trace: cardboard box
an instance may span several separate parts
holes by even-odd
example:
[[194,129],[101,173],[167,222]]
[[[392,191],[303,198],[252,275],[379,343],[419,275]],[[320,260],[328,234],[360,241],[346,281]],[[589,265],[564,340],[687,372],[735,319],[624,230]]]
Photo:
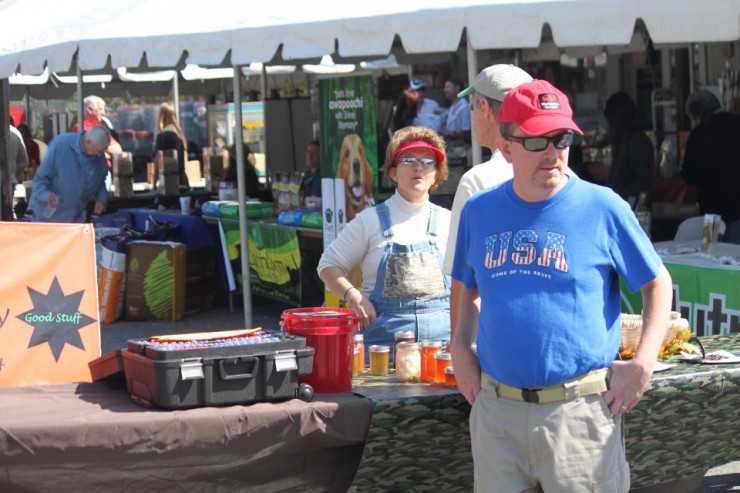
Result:
[[126,263],[126,291],[125,316],[126,320],[180,320],[184,315],[186,271],[186,247],[183,243],[167,242],[137,241],[128,244]]
[[217,147],[203,148],[203,172],[205,184],[205,191],[214,193],[218,193],[221,177],[225,168],[225,163],[228,163],[228,151],[221,150]]
[[150,186],[152,190],[156,189],[158,178],[158,172],[156,164],[153,162],[147,162],[147,182]]
[[172,149],[167,151],[159,151],[157,154],[158,180],[158,193],[165,195],[179,195],[179,189],[178,166],[177,152]]
[[114,196],[119,197],[131,197],[134,195],[133,184],[133,162],[130,153],[127,152],[119,154],[114,154],[112,161],[112,172],[114,192]]

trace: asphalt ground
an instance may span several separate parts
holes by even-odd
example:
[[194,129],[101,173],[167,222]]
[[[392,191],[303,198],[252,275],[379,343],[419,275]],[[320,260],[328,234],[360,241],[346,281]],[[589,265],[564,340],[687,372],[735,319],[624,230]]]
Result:
[[[207,311],[189,315],[178,321],[171,322],[163,321],[130,321],[120,320],[108,325],[101,325],[102,350],[104,354],[113,350],[126,348],[128,339],[146,339],[154,335],[224,330],[245,328],[243,311],[241,307],[235,307],[233,312],[227,307],[223,306]],[[709,470],[696,493],[715,493],[740,492],[740,460],[735,460],[726,464]],[[285,304],[254,296],[252,303],[252,326],[270,330],[279,330],[280,318],[284,310],[294,308]],[[728,460],[740,458],[740,450],[727,450]],[[675,493],[667,490],[663,493]]]

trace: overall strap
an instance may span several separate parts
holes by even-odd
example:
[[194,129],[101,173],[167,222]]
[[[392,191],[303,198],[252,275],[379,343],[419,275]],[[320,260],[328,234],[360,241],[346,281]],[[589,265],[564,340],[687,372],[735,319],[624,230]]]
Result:
[[427,233],[431,236],[436,236],[438,229],[438,224],[439,208],[436,204],[430,203],[430,217],[428,225]]
[[385,238],[389,238],[393,236],[392,229],[392,225],[390,217],[390,211],[385,203],[380,203],[375,208],[377,213],[381,224],[381,229],[383,230],[383,234]]

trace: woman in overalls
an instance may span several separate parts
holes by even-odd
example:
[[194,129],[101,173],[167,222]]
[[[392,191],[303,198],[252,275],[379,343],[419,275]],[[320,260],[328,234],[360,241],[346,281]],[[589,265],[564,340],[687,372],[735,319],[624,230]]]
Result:
[[[319,275],[328,289],[357,311],[364,334],[365,348],[377,344],[393,346],[395,331],[412,331],[417,341],[450,339],[449,306],[449,278],[442,273],[442,265],[449,229],[450,211],[430,203],[429,196],[447,177],[448,171],[443,139],[435,132],[425,127],[411,126],[395,132],[388,146],[385,163],[382,170],[396,186],[396,193],[386,201],[357,215],[323,253],[318,266]],[[348,279],[348,274],[357,264],[362,268],[362,287],[359,291]]]

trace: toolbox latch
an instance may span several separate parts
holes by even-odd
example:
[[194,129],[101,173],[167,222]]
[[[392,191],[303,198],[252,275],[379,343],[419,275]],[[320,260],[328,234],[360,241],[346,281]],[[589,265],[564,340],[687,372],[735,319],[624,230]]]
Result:
[[203,379],[204,375],[202,359],[200,358],[193,358],[189,359],[182,359],[180,365],[181,377],[182,381],[187,380]]
[[275,351],[275,367],[276,371],[281,372],[288,371],[297,370],[297,365],[296,354],[294,350],[286,350],[282,351]]

